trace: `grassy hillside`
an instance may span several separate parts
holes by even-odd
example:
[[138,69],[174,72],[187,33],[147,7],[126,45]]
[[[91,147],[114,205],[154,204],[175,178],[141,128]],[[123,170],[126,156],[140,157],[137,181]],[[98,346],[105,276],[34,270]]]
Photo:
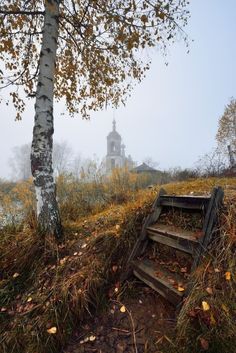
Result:
[[[31,227],[26,225],[18,229],[1,230],[0,238],[0,351],[5,352],[40,353],[57,352],[68,341],[75,327],[90,319],[95,311],[106,307],[112,290],[114,296],[120,295],[124,287],[119,281],[120,275],[140,229],[143,218],[149,211],[159,188],[127,193],[123,204],[111,203],[103,206],[103,211],[89,215],[89,210],[83,218],[72,221],[68,215],[64,219],[66,241],[64,245],[56,246],[52,239],[41,240]],[[214,353],[233,352],[236,343],[235,324],[236,311],[235,300],[236,286],[235,265],[236,225],[236,178],[211,178],[165,185],[164,187],[168,193],[184,194],[194,193],[198,194],[210,192],[214,185],[221,185],[225,191],[225,205],[220,221],[220,238],[214,245],[195,274],[193,291],[184,304],[177,323],[176,341],[174,350],[182,353],[206,351]],[[208,302],[210,309],[206,311],[202,309],[202,301]]]

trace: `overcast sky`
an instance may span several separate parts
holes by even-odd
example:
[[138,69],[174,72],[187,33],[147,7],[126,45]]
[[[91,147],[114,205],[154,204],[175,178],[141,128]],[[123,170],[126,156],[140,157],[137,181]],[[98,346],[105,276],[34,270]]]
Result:
[[[236,0],[190,0],[191,19],[186,30],[190,38],[194,40],[188,55],[185,45],[181,43],[177,43],[169,49],[168,60],[168,66],[165,65],[165,59],[156,51],[152,52],[152,67],[146,78],[133,92],[125,107],[121,107],[115,111],[108,110],[92,114],[91,121],[85,121],[80,118],[69,118],[63,106],[59,105],[55,110],[55,138],[56,142],[67,141],[74,151],[84,157],[91,157],[95,154],[100,158],[106,155],[106,137],[112,127],[112,120],[115,114],[118,131],[121,135],[126,146],[126,155],[130,154],[134,160],[141,163],[145,157],[150,157],[159,164],[159,169],[164,169],[175,166],[188,167],[193,166],[199,156],[210,151],[214,147],[218,121],[231,97],[236,95]],[[9,160],[13,147],[22,145],[31,141],[34,114],[33,105],[29,106],[22,122],[15,122],[13,109],[2,105],[0,119],[0,177],[6,178],[10,176]],[[60,112],[65,112],[65,116],[60,116]]]

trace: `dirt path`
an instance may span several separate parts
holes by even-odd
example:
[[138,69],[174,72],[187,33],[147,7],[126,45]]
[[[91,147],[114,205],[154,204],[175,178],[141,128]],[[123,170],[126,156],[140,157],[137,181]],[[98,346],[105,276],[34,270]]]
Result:
[[70,344],[63,353],[156,353],[161,352],[161,348],[165,342],[169,341],[174,331],[175,319],[175,312],[174,308],[151,289],[150,289],[136,282],[135,291],[136,294],[128,297],[120,302],[111,300],[108,309],[102,314],[95,318],[91,318],[91,322],[83,326],[76,332],[74,337]]

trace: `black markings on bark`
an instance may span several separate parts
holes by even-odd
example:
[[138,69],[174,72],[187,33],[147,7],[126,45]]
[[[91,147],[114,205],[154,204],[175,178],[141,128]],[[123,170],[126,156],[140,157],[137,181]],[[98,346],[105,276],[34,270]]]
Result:
[[42,95],[38,98],[41,99],[45,100],[43,101],[49,100],[47,101],[51,101],[46,95]]
[[[45,19],[43,33],[43,42],[40,55],[40,65],[39,77],[42,81],[40,84],[38,81],[37,94],[35,107],[36,109],[34,135],[32,146],[31,160],[32,170],[35,185],[40,189],[37,190],[39,199],[37,204],[38,208],[38,224],[41,235],[54,234],[57,240],[63,240],[60,216],[56,199],[55,186],[53,175],[52,162],[53,124],[53,109],[52,105],[53,99],[53,75],[54,71],[53,62],[55,63],[56,47],[57,42],[56,38],[58,30],[58,16],[60,0],[47,0],[45,7]],[[40,89],[41,85],[45,87]],[[41,125],[36,124],[40,122]]]

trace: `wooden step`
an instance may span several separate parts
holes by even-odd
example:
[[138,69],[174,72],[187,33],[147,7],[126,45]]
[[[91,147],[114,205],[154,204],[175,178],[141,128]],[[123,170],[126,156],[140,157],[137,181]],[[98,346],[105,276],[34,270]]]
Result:
[[199,245],[198,238],[201,234],[188,231],[175,227],[158,224],[146,227],[147,234],[150,239],[156,242],[166,245],[184,252],[189,254],[193,254],[196,249]]
[[185,292],[181,289],[187,290],[187,282],[185,278],[175,273],[170,272],[166,268],[159,264],[153,261],[147,260],[137,260],[132,262],[133,271],[134,275],[174,305],[176,306],[181,303]]
[[182,195],[161,195],[160,200],[160,205],[163,206],[173,207],[180,208],[198,210],[205,210],[208,205],[210,198],[210,196],[202,196]]

